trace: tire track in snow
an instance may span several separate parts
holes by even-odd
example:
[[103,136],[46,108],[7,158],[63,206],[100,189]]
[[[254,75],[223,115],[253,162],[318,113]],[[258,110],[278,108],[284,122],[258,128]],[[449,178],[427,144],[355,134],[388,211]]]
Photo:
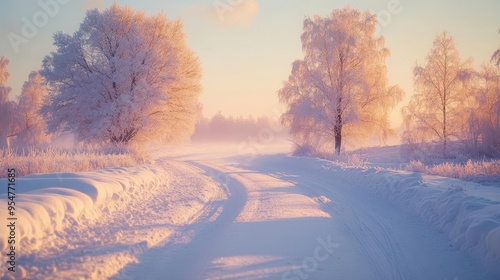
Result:
[[186,162],[196,168],[205,171],[205,175],[214,179],[219,185],[220,192],[208,203],[203,208],[203,209],[184,226],[180,228],[169,238],[168,243],[161,247],[152,249],[145,253],[141,258],[139,264],[133,265],[122,271],[117,279],[134,279],[138,275],[148,275],[148,279],[200,279],[209,259],[209,252],[208,248],[216,237],[216,234],[232,223],[243,209],[246,201],[246,195],[245,188],[238,182],[229,177],[215,177],[210,175],[223,173],[213,168],[194,162]]
[[333,216],[339,217],[345,229],[345,234],[350,238],[356,249],[364,255],[364,260],[358,264],[360,269],[371,269],[371,276],[367,279],[459,279],[478,279],[478,275],[482,275],[481,271],[469,257],[450,246],[446,237],[389,202],[366,192],[366,188],[336,177],[334,172],[329,172],[315,166],[308,167],[295,162],[293,158],[281,157],[257,161],[258,165],[246,166],[252,170],[262,172],[282,180],[286,180],[301,187]]
[[[340,194],[338,189],[334,192],[325,186],[311,179],[301,177],[302,186],[314,197],[324,197],[325,194],[331,197],[339,197],[335,201],[339,201],[343,204],[329,203],[323,199],[315,199],[318,203],[322,204],[326,211],[331,212],[332,216],[340,217],[342,223],[345,228],[369,262],[372,273],[373,279],[412,279],[406,270],[405,272],[400,268],[407,268],[406,260],[399,244],[394,240],[388,237],[395,235],[386,222],[385,218],[377,215],[364,208],[357,210],[348,204],[345,194]],[[381,236],[384,240],[379,240]],[[310,187],[311,185],[315,188]]]
[[311,269],[309,262],[317,251],[322,248],[318,244],[330,244],[331,240],[325,243],[318,243],[318,239],[328,240],[337,233],[335,229],[328,226],[334,223],[313,199],[303,194],[294,186],[283,180],[261,173],[242,168],[235,168],[222,162],[212,165],[211,170],[225,170],[233,183],[235,182],[245,188],[247,192],[247,199],[235,221],[226,229],[220,232],[219,238],[209,247],[211,252],[207,259],[205,272],[199,277],[188,279],[296,279],[295,276],[306,277],[300,279],[324,279],[330,272],[338,270],[343,265],[334,263],[337,258],[333,256],[331,251],[327,251],[327,256],[321,255],[321,260],[314,259],[315,263]]

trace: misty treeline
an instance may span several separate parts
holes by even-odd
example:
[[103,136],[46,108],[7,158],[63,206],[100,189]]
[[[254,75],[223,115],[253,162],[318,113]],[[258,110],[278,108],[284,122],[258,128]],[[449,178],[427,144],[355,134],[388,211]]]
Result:
[[[249,116],[245,118],[241,116],[237,117],[227,116],[223,115],[221,111],[210,118],[201,117],[196,125],[195,132],[191,138],[192,141],[233,142],[237,142],[246,141],[253,138],[258,139],[259,137],[263,137],[267,138],[271,137],[275,139],[280,137],[284,139],[287,134],[286,130],[282,127],[279,119],[275,119],[265,116],[257,117]],[[272,132],[272,136],[266,135]]]
[[[291,74],[278,93],[281,102],[288,106],[282,122],[290,127],[290,132],[296,145],[295,151],[300,154],[339,155],[346,141],[349,145],[376,136],[383,139],[394,132],[389,125],[388,111],[402,100],[404,93],[398,86],[388,84],[385,60],[390,54],[389,50],[384,44],[384,38],[376,35],[377,20],[376,15],[347,7],[333,12],[325,17],[316,16],[305,19],[301,38],[304,58],[293,63]],[[473,156],[500,156],[500,97],[499,80],[500,49],[492,52],[492,63],[483,65],[480,69],[473,69],[471,60],[462,60],[451,34],[444,32],[437,35],[433,45],[423,65],[417,63],[413,68],[414,92],[408,105],[403,108],[404,127],[401,152],[407,158],[433,156],[448,158],[460,155]]]
[[3,56],[0,59],[0,148],[9,148],[12,141],[15,146],[32,146],[49,143],[50,138],[46,133],[46,123],[38,111],[42,105],[43,99],[48,93],[44,78],[39,73],[34,71],[30,73],[28,79],[23,86],[20,94],[16,101],[9,100],[8,96],[12,89],[5,85],[10,76],[7,70],[9,63],[8,59]]

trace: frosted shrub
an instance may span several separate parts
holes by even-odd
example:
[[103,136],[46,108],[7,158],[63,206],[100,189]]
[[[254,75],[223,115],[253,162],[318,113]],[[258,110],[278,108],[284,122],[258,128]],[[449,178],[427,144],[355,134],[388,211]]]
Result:
[[426,173],[427,169],[427,168],[421,161],[417,160],[415,161],[411,161],[406,165],[405,170],[409,171],[422,173]]
[[317,153],[313,147],[309,145],[305,144],[307,145],[303,145],[297,146],[295,147],[293,153],[294,156],[311,156],[316,154]]
[[368,164],[368,160],[362,158],[360,155],[356,154],[351,154],[347,152],[343,152],[339,155],[323,155],[319,157],[335,162],[334,163],[334,164],[345,168],[366,168]]
[[355,154],[352,154],[354,155],[348,155],[347,158],[347,164],[352,167],[366,167],[367,161],[368,160],[362,159],[359,155]]

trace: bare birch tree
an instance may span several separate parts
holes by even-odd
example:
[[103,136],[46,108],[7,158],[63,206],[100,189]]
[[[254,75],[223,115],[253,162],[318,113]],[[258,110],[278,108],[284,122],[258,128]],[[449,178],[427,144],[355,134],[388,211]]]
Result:
[[443,157],[447,156],[449,141],[458,139],[459,133],[464,130],[466,112],[464,108],[474,99],[470,85],[474,72],[471,67],[471,61],[462,61],[454,41],[450,34],[444,32],[438,34],[428,55],[424,66],[416,65],[413,71],[415,93],[406,107],[402,110],[407,131],[405,132],[407,140],[417,135],[425,141],[437,141],[441,144]]
[[11,138],[15,136],[16,124],[15,113],[17,104],[13,101],[9,101],[9,93],[11,92],[11,88],[6,85],[10,77],[8,70],[9,60],[3,55],[0,59],[0,149],[6,148],[10,148],[10,142]]
[[329,15],[325,17],[316,16],[305,19],[301,38],[304,54],[304,58],[293,63],[291,75],[278,92],[280,100],[289,107],[283,117],[284,124],[290,126],[290,131],[298,145],[311,146],[318,150],[330,149],[333,142],[335,154],[340,154],[345,135],[349,135],[352,142],[375,134],[383,136],[389,131],[388,110],[402,99],[403,93],[398,86],[388,86],[385,60],[389,55],[389,51],[384,45],[384,39],[375,35],[377,24],[376,16],[368,12],[362,12],[348,7],[340,10],[335,10]]

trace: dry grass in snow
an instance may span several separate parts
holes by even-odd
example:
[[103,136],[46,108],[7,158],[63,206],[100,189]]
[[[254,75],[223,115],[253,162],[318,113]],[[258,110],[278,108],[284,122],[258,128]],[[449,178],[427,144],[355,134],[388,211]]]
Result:
[[411,161],[403,168],[407,171],[416,172],[453,178],[470,181],[491,181],[500,179],[500,160],[486,161],[476,161],[469,160],[465,164],[448,162],[430,166],[418,161]]
[[[30,149],[18,151],[12,150],[0,150],[0,169],[5,171],[9,168],[15,168],[17,176],[24,176],[32,174],[63,172],[81,172],[92,171],[104,168],[115,167],[130,167],[144,163],[144,159],[137,156],[131,153],[124,152],[118,153],[106,153],[95,149],[86,149],[74,151],[62,150],[54,148],[48,148],[38,149],[30,148]],[[5,177],[8,172],[0,172],[0,178]]]

